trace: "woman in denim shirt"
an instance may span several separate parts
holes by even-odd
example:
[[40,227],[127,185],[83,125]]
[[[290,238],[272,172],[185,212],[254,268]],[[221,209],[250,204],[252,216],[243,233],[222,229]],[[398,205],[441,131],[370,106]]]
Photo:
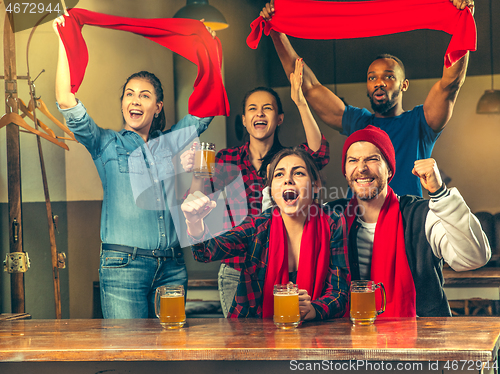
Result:
[[[203,118],[188,115],[170,129],[165,131],[165,115],[163,109],[163,92],[161,84],[155,75],[144,71],[134,74],[128,78],[124,86],[121,99],[125,128],[119,132],[99,127],[87,113],[86,109],[71,91],[69,67],[64,45],[59,37],[59,54],[56,78],[56,96],[58,107],[78,141],[84,145],[91,154],[102,182],[103,198],[100,233],[102,242],[100,267],[99,271],[102,309],[104,318],[154,318],[154,293],[157,287],[170,284],[187,286],[187,274],[185,264],[170,209],[177,205],[175,194],[175,175],[171,158],[206,129],[213,117]],[[58,37],[57,24],[64,26],[64,17],[59,17],[54,22],[54,28]]]

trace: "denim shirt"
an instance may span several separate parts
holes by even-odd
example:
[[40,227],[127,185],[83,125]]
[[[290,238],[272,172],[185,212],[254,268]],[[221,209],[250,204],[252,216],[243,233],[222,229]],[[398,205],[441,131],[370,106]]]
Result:
[[162,133],[158,131],[147,143],[135,132],[123,129],[119,132],[98,127],[88,114],[82,103],[78,102],[75,107],[67,109],[59,109],[77,140],[85,146],[92,156],[102,183],[103,191],[103,198],[100,235],[103,243],[123,245],[145,249],[165,249],[178,246],[179,242],[168,206],[177,205],[175,194],[175,175],[172,158],[200,134],[206,130],[213,117],[201,118],[188,115],[170,129]]

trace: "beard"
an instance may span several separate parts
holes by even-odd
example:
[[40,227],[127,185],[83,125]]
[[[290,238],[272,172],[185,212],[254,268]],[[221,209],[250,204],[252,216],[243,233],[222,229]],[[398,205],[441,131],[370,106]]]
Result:
[[370,100],[371,106],[374,112],[384,115],[396,105],[398,97],[402,91],[402,83],[401,83],[399,88],[390,96],[389,95],[385,89],[381,88],[381,90],[385,92],[388,98],[388,100],[384,103],[379,104],[375,102],[372,96],[367,92],[367,96]]
[[[375,175],[374,180],[375,184],[373,186],[364,188],[365,187],[360,187],[356,185],[356,180],[358,177],[351,178],[347,181],[350,187],[356,197],[363,201],[367,201],[371,200],[375,198],[383,191],[387,184],[387,181]],[[363,178],[367,178],[369,176],[363,176]]]

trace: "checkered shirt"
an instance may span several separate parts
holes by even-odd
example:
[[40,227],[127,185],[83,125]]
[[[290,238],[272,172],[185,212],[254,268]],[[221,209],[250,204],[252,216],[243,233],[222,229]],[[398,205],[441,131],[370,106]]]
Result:
[[[196,260],[202,262],[209,262],[237,256],[244,260],[239,265],[243,269],[234,300],[227,317],[236,318],[262,318],[263,290],[267,267],[272,207],[259,216],[248,216],[241,225],[216,237],[212,237],[207,228],[201,241],[191,247]],[[330,229],[330,256],[329,267],[321,297],[311,302],[316,311],[316,319],[321,320],[343,316],[348,302],[349,274],[347,251],[347,235],[345,218],[327,207],[323,206]]]
[[[205,183],[204,192],[207,196],[214,191],[222,190],[226,186],[232,183],[231,188],[226,188],[227,196],[227,206],[225,210],[225,218],[223,226],[226,231],[239,224],[244,220],[246,216],[259,216],[262,212],[262,191],[264,188],[264,179],[258,175],[258,171],[254,167],[251,162],[249,156],[249,142],[239,147],[229,148],[220,150],[216,156],[216,165],[214,174],[210,181],[208,178]],[[315,152],[310,149],[306,143],[303,143],[299,146],[311,155],[320,170],[324,168],[329,162],[329,144],[323,134],[322,136],[320,149]],[[242,257],[237,256],[221,261],[238,270],[242,271],[240,265],[245,259]],[[231,217],[229,217],[229,209],[231,212]],[[244,186],[240,185],[242,180]],[[241,174],[241,178],[236,178]],[[210,219],[209,215],[206,219]]]

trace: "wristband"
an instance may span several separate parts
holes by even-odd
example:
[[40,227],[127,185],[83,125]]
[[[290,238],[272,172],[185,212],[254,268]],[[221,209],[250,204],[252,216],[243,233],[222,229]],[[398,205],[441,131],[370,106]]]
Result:
[[443,182],[442,186],[436,191],[432,193],[430,192],[429,191],[429,196],[433,201],[437,201],[449,195],[450,192],[444,182]]

